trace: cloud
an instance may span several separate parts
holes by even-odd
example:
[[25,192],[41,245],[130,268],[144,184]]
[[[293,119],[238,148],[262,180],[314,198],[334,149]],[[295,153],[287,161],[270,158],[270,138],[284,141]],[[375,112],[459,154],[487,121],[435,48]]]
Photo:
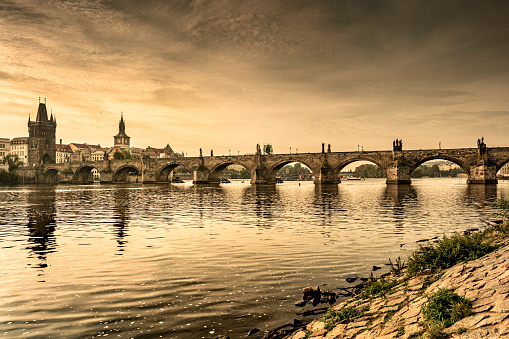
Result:
[[[94,128],[93,138],[108,143],[121,110],[129,112],[135,138],[153,146],[168,142],[166,126],[171,126],[172,142],[195,149],[208,143],[216,143],[227,148],[228,143],[251,150],[256,142],[270,139],[277,148],[285,149],[292,145],[305,152],[308,143],[311,151],[323,141],[355,150],[359,143],[372,150],[390,143],[398,135],[410,140],[404,145],[420,148],[427,142],[434,145],[438,134],[461,145],[469,140],[462,134],[493,129],[493,134],[504,135],[491,118],[475,119],[476,114],[490,116],[500,111],[499,122],[504,119],[509,73],[509,51],[507,13],[509,2],[493,0],[487,3],[458,0],[446,1],[404,1],[400,0],[336,1],[261,0],[255,2],[220,0],[139,1],[135,0],[75,1],[52,0],[39,7],[24,1],[0,1],[0,42],[3,62],[0,66],[1,100],[30,107],[38,96],[47,97],[58,112],[60,133],[91,143],[90,136],[65,121],[66,115]],[[6,134],[19,124],[20,135],[26,128],[25,121],[9,118],[9,124],[0,134]],[[0,113],[3,122],[9,113]],[[8,100],[15,93],[18,100]]]

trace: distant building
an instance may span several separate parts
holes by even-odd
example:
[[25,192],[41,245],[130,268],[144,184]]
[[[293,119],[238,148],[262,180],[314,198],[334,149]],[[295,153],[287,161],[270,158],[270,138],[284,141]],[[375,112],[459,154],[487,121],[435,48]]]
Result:
[[509,177],[509,163],[505,164],[500,170],[500,175],[504,177]]
[[109,149],[103,148],[102,149],[98,149],[94,150],[91,154],[91,160],[94,161],[101,161],[105,160],[106,156],[106,151]]
[[25,164],[29,163],[28,162],[28,148],[29,138],[27,137],[16,137],[10,141],[10,154],[14,154],[18,155],[18,158]]
[[150,158],[166,158],[177,157],[181,157],[184,155],[177,153],[176,154],[168,143],[164,148],[154,148],[150,146],[149,146],[143,151],[144,156],[148,156]]
[[62,163],[69,162],[71,161],[72,153],[73,153],[71,148],[68,144],[64,144],[62,143],[62,139],[60,139],[60,143],[56,145],[56,163]]
[[452,162],[448,161],[443,161],[445,162],[441,162],[438,164],[439,170],[444,171],[448,171],[453,169],[457,169],[461,167]]
[[56,163],[56,146],[55,142],[56,128],[57,125],[53,115],[48,119],[46,104],[39,102],[39,105],[35,122],[30,120],[30,115],[28,121],[29,136],[28,145],[28,166],[36,166],[46,164]]
[[[93,161],[92,156],[93,153],[97,151],[102,151],[104,152],[104,149],[99,145],[90,145],[86,143],[83,144],[79,143],[70,143],[69,146],[72,150],[71,161],[74,162],[89,161]],[[104,157],[104,153],[103,154],[103,159]]]
[[0,138],[0,162],[2,162],[5,156],[9,154],[10,152],[11,147],[10,144],[10,139],[6,138]]

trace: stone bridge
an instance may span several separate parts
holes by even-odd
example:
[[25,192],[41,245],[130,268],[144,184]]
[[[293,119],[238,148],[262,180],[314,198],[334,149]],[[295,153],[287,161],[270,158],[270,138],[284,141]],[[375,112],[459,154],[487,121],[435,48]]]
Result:
[[497,184],[496,174],[504,164],[509,163],[509,147],[488,148],[483,142],[476,148],[446,149],[414,150],[404,150],[396,143],[391,151],[326,152],[322,144],[322,153],[262,154],[258,146],[256,153],[251,155],[183,157],[152,159],[110,160],[91,162],[74,162],[44,165],[36,170],[37,182],[52,183],[66,182],[71,183],[88,183],[93,181],[91,172],[94,168],[98,170],[101,182],[110,183],[125,182],[129,173],[136,172],[140,175],[140,180],[145,183],[159,183],[171,181],[173,169],[184,167],[194,172],[194,184],[217,184],[221,173],[227,166],[235,164],[243,166],[251,174],[251,184],[276,184],[276,173],[285,165],[294,162],[299,162],[309,167],[314,175],[315,184],[339,184],[338,174],[345,166],[356,161],[369,161],[381,167],[387,179],[387,184],[409,184],[411,180],[411,173],[424,162],[435,159],[445,159],[457,164],[468,174],[468,183],[477,184]]

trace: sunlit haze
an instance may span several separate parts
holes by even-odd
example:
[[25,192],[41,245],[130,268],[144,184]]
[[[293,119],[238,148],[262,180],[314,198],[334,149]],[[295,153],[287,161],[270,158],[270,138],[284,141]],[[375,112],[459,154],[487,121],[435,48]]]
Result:
[[394,138],[402,138],[406,149],[442,148],[475,147],[477,139],[484,136],[488,146],[509,146],[509,103],[507,96],[509,85],[509,2],[505,1],[217,1],[165,1],[161,0],[61,1],[0,0],[0,137],[10,138],[28,136],[27,125],[29,114],[34,118],[40,97],[57,118],[57,140],[111,146],[123,111],[127,132],[134,147],[163,147],[169,143],[176,152],[198,155],[200,147],[217,155],[255,152],[257,143],[273,143],[274,153],[303,152],[320,152],[322,142],[332,145],[332,151],[377,150],[391,149]]

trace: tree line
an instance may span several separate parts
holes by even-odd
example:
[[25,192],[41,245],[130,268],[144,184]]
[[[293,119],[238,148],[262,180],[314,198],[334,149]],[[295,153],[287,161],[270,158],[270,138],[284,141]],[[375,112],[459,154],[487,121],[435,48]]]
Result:
[[[465,173],[463,169],[459,168],[455,168],[447,170],[440,170],[438,164],[434,164],[430,166],[425,165],[421,165],[414,170],[411,175],[412,178],[417,178],[428,177],[432,178],[439,177],[455,177],[461,173]],[[376,165],[370,164],[364,164],[357,167],[353,172],[356,177],[369,178],[380,178],[385,177],[382,168]]]
[[8,166],[8,170],[2,169],[0,171],[0,184],[20,184],[20,177],[17,171],[23,166],[23,162],[19,158],[18,154],[7,154],[2,161],[3,164]]

